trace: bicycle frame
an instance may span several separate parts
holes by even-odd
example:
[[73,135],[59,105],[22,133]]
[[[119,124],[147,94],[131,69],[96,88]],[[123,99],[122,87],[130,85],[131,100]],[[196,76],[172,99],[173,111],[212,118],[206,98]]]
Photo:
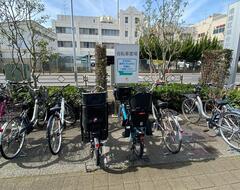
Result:
[[64,120],[65,108],[65,99],[63,98],[61,99],[61,103],[60,116],[61,124],[64,124]]
[[204,117],[205,119],[209,119],[212,117],[206,116],[208,115],[204,112],[203,105],[202,101],[199,95],[198,94],[196,98],[194,98],[194,101],[198,109],[201,116],[202,117]]
[[125,106],[126,107],[124,103],[121,103],[119,108],[118,117],[119,118],[120,118],[120,114],[122,113],[123,119],[124,121],[128,119],[128,118],[126,110]]

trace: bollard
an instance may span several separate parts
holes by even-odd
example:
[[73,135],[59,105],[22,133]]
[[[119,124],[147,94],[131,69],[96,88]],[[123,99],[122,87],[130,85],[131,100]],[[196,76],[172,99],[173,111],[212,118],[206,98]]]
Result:
[[180,75],[180,81],[182,85],[183,83],[183,74]]

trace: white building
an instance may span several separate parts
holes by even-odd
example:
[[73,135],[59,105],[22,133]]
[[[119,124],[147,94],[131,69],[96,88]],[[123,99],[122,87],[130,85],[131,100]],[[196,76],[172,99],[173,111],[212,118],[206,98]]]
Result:
[[[135,44],[138,38],[138,34],[137,30],[138,24],[143,18],[143,14],[133,7],[130,7],[126,10],[120,10],[118,19],[106,16],[96,17],[78,16],[74,16],[74,20],[76,47],[76,54],[78,57],[90,54],[94,55],[95,46],[97,43],[101,44],[106,45],[107,51],[108,56],[114,56],[114,44],[120,43],[125,44]],[[57,51],[63,56],[73,56],[72,42],[71,16],[65,15],[58,15],[56,20],[54,20],[52,25],[53,29],[57,34]]]
[[[49,29],[48,29],[41,25],[36,22],[32,21],[32,27],[34,27],[36,31],[36,33],[34,37],[36,51],[37,53],[39,49],[36,43],[42,40],[48,42],[48,47],[47,45],[48,50],[52,52],[56,52],[56,34]],[[16,48],[16,44],[15,43],[14,49],[10,39],[10,42],[7,38],[5,34],[4,36],[0,31],[0,62],[3,63],[2,66],[6,63],[13,63],[13,57],[16,61],[19,60],[19,52],[17,52],[18,48]],[[18,41],[18,46],[21,53],[21,55],[24,61],[24,63],[29,63],[31,58],[31,56],[27,48],[31,48],[32,46],[31,42],[32,44],[31,37],[32,37],[26,24],[26,22],[22,22],[20,26],[19,27],[21,30],[21,35],[23,35],[23,39],[19,37],[20,35],[18,34],[14,36],[19,38]],[[7,24],[1,23],[0,23],[3,27]],[[7,25],[6,28],[5,26],[7,32],[9,29]]]
[[224,35],[227,18],[227,15],[223,14],[213,14],[213,15],[199,22],[192,25],[193,30],[194,30],[193,34],[193,38],[196,40],[198,40],[203,37],[206,36],[213,38],[215,37],[223,44],[224,39]]

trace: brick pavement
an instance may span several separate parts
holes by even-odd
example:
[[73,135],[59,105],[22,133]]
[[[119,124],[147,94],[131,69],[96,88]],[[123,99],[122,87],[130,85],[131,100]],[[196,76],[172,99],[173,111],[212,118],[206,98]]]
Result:
[[226,189],[240,190],[240,157],[238,156],[229,157],[219,158],[215,160],[208,160],[196,162],[182,162],[178,163],[154,165],[143,167],[131,167],[127,169],[99,169],[95,171],[86,173],[84,172],[71,172],[59,174],[46,175],[28,176],[13,178],[0,178],[0,190],[25,190],[29,189],[34,190],[72,190],[76,189],[83,190],[102,190],[132,190],[137,189],[135,190],[147,189],[145,190],[161,189],[165,190],[170,189]]

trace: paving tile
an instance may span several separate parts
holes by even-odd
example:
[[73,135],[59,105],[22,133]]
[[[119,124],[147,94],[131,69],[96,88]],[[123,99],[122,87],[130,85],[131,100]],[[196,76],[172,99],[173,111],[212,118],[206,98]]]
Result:
[[240,182],[240,170],[233,170],[229,172],[235,176],[235,177],[239,179]]
[[106,174],[94,174],[94,187],[104,186],[108,186],[108,175]]
[[107,186],[97,186],[99,187],[94,187],[93,190],[108,190],[110,188]]
[[146,181],[148,182],[144,181],[146,182],[140,182],[139,184],[140,190],[154,190],[155,188],[155,187],[152,181]]
[[216,187],[220,190],[233,190],[233,188],[229,185],[223,185],[225,186],[222,186]]
[[77,189],[81,186],[83,186],[83,184],[80,184],[79,181],[79,177],[77,176],[69,176],[65,178],[64,181],[62,188],[62,190],[73,190]]
[[109,185],[109,190],[124,190],[124,184],[122,183],[123,184],[113,185]]
[[23,178],[17,179],[19,178],[12,179],[12,183],[13,181],[16,185],[15,184],[15,189],[22,190],[31,189],[31,187],[33,184],[34,179],[30,177],[27,179]]
[[124,189],[127,190],[139,190],[140,188],[139,184],[137,183],[124,183]]
[[221,174],[221,177],[224,177],[222,178],[228,182],[228,184],[236,183],[239,182],[239,177],[238,177],[230,172],[225,172]]
[[179,179],[168,179],[168,181],[172,189],[174,189],[183,190],[181,189],[186,190],[187,188],[187,187],[183,182],[183,180]]
[[231,184],[232,189],[235,190],[239,190],[240,188],[240,181],[239,183]]
[[13,190],[17,188],[14,188],[18,186],[17,185],[15,181],[11,179],[3,179],[3,183],[1,185],[2,188],[0,189],[9,190]]
[[181,179],[187,188],[188,189],[200,189],[201,187],[201,186],[194,177],[183,177],[185,178],[181,178]]
[[108,179],[109,186],[114,185],[123,184],[123,181],[122,174],[109,174]]
[[153,182],[156,190],[157,189],[170,190],[171,188],[170,184],[169,184],[167,179],[162,178],[154,181]]
[[123,174],[122,175],[122,176],[124,183],[136,183],[137,181],[136,177],[135,176],[134,172],[128,172]]
[[142,182],[146,182],[151,181],[151,178],[147,170],[142,171],[140,170],[141,171],[136,171],[135,174],[135,178],[139,183]]
[[161,169],[157,168],[150,168],[149,171],[149,176],[153,181],[158,180],[163,178],[164,179],[165,178],[163,172],[162,173]]
[[201,188],[210,188],[215,186],[215,184],[205,175],[196,175],[198,176],[193,176],[193,177],[199,184]]
[[217,172],[213,174],[206,174],[207,178],[214,183],[214,185],[218,187],[219,186],[227,185],[228,183],[228,181],[224,180],[224,175],[223,171],[222,173],[219,172],[218,174]]

